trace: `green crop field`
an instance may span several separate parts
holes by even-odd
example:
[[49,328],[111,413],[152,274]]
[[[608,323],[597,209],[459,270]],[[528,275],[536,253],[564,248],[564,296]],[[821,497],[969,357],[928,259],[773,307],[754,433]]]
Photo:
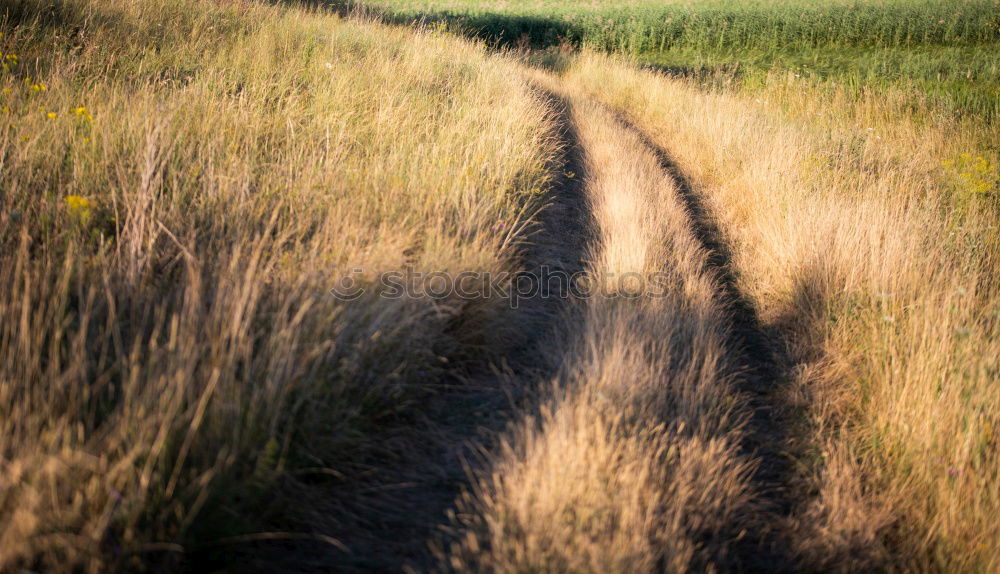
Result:
[[991,0],[896,0],[807,2],[800,0],[769,2],[757,0],[710,0],[699,2],[659,2],[647,0],[613,3],[574,1],[462,1],[378,0],[372,4],[386,11],[394,21],[444,22],[455,29],[501,45],[543,47],[566,42],[599,50],[628,54],[645,63],[676,74],[717,77],[719,73],[740,79],[749,86],[759,85],[768,72],[782,71],[853,87],[908,86],[957,112],[995,117],[1000,99],[1000,8]]

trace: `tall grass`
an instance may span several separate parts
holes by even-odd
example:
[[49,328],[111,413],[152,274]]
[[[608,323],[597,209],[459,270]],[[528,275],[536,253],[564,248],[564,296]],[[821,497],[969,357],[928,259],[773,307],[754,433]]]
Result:
[[[153,560],[175,565],[185,553],[267,526],[260,502],[289,469],[323,466],[351,479],[355,461],[394,420],[403,421],[444,372],[502,350],[517,335],[502,302],[379,298],[372,283],[378,272],[408,267],[441,271],[511,269],[517,239],[546,180],[545,167],[553,151],[545,106],[510,72],[512,63],[465,41],[341,19],[332,14],[253,2],[71,1],[54,4],[29,0],[5,4],[0,15],[0,50],[13,56],[0,76],[3,117],[0,145],[0,570],[99,571]],[[337,301],[329,291],[358,266],[369,293],[353,302]]]
[[757,305],[764,321],[784,339],[794,364],[788,368],[797,375],[788,399],[808,409],[816,451],[801,454],[812,467],[817,495],[807,508],[799,509],[794,528],[805,563],[816,567],[889,565],[903,568],[992,571],[1000,564],[995,517],[999,510],[996,365],[1000,350],[997,316],[1000,299],[995,273],[1000,255],[996,223],[998,214],[997,157],[979,145],[985,132],[973,133],[956,120],[902,104],[907,99],[823,93],[795,81],[756,100],[729,93],[706,92],[687,82],[637,70],[616,61],[589,54],[568,68],[566,79],[629,116],[674,157],[716,215],[732,247],[739,286]]

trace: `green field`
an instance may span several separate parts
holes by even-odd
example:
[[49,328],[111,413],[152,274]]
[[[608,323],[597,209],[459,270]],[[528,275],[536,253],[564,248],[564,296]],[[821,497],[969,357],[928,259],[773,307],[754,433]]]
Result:
[[580,1],[510,1],[506,2],[458,1],[381,0],[374,3],[396,22],[446,23],[448,27],[502,46],[541,48],[565,43],[635,56],[640,62],[679,75],[716,78],[721,74],[751,87],[760,85],[771,71],[787,72],[854,88],[901,86],[928,97],[949,111],[995,118],[1000,100],[1000,11],[992,0],[946,1],[906,0],[844,1],[817,3],[800,1],[716,0],[694,3],[635,0],[612,6]]

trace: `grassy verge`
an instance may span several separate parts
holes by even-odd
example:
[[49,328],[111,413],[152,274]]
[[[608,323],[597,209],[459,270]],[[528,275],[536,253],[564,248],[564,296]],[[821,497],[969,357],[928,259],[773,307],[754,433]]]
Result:
[[[267,492],[300,467],[322,467],[351,479],[355,461],[378,448],[380,432],[406,423],[413,408],[453,368],[503,350],[515,335],[501,302],[378,297],[376,274],[405,267],[443,272],[508,270],[552,153],[545,106],[508,72],[511,63],[462,40],[342,20],[331,13],[254,2],[72,1],[54,4],[29,0],[5,4],[0,14],[2,120],[0,135],[0,476],[0,569],[99,571],[149,561],[177,562],[184,554],[252,531],[268,521]],[[347,275],[369,288],[362,297],[344,302],[329,293]]]
[[867,568],[886,560],[898,567],[990,571],[1000,562],[995,542],[1000,535],[992,518],[998,511],[997,364],[1000,297],[994,275],[1000,252],[996,224],[998,213],[997,156],[980,145],[983,135],[957,119],[933,114],[933,107],[913,110],[906,97],[856,96],[815,91],[803,80],[755,100],[739,94],[704,92],[692,83],[634,70],[634,66],[590,54],[567,66],[564,77],[632,118],[674,157],[717,216],[733,250],[740,289],[751,296],[765,321],[785,340],[798,375],[789,397],[809,410],[816,448],[812,456],[816,497],[808,508],[799,509],[795,527],[803,559],[819,568],[848,563]]

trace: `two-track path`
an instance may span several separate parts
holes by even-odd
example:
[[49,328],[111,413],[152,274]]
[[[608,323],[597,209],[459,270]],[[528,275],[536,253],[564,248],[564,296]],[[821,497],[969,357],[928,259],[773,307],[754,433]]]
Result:
[[[363,487],[339,485],[338,500],[351,500],[347,507],[322,508],[323,488],[303,495],[317,498],[317,512],[342,512],[328,530],[318,523],[318,531],[342,542],[350,551],[323,544],[295,544],[256,555],[246,569],[253,571],[318,571],[393,572],[447,569],[431,551],[433,544],[447,543],[449,515],[457,498],[468,489],[477,471],[481,471],[509,423],[533,407],[534,390],[554,377],[562,365],[550,345],[566,338],[558,332],[574,320],[569,300],[537,295],[521,301],[515,316],[524,339],[497,365],[485,366],[440,388],[415,423],[424,439],[422,448],[386,449],[395,459],[372,465],[372,476]],[[667,153],[624,116],[603,108],[658,159],[661,170],[672,179],[688,214],[691,231],[708,254],[709,271],[718,278],[718,301],[728,314],[727,351],[740,368],[737,386],[750,414],[743,434],[742,455],[755,463],[750,479],[755,501],[750,529],[731,545],[733,553],[721,567],[750,572],[778,572],[795,570],[783,524],[795,505],[788,487],[794,473],[787,451],[789,418],[777,399],[783,374],[774,344],[759,323],[753,307],[739,291],[725,238],[698,194]],[[533,232],[521,250],[520,268],[530,272],[546,267],[571,274],[583,271],[594,228],[586,195],[586,152],[576,131],[568,103],[552,92],[539,88],[557,122],[562,157],[552,165],[553,181],[545,209],[540,212]]]
[[[640,143],[643,150],[656,158],[661,175],[667,175],[686,213],[688,232],[695,237],[705,253],[705,272],[716,278],[717,291],[714,297],[727,318],[725,346],[729,364],[736,366],[736,390],[747,418],[742,434],[741,455],[752,467],[749,483],[753,502],[747,507],[741,535],[727,545],[732,555],[724,557],[718,566],[739,571],[782,572],[795,570],[795,559],[787,537],[789,517],[797,505],[790,485],[796,478],[789,452],[791,416],[780,399],[784,376],[778,348],[763,328],[752,305],[740,291],[728,246],[708,207],[666,151],[655,144],[642,130],[625,117],[581,94],[541,88],[555,113],[566,158],[556,177],[549,208],[542,213],[540,229],[526,255],[526,267],[529,271],[541,264],[573,272],[586,268],[586,244],[597,240],[599,224],[591,219],[587,182],[587,150],[576,129],[574,115],[594,109],[614,118],[618,128]],[[566,334],[539,337],[560,328],[579,328],[579,317],[566,316],[567,307],[561,299],[531,299],[526,316],[527,347],[517,356],[521,362],[519,373],[533,375],[519,384],[537,386],[564,366],[549,352],[537,352],[537,345],[568,339]],[[411,563],[417,570],[441,564]],[[585,99],[588,105],[574,105],[570,113],[570,97],[575,103]],[[532,405],[526,403],[521,409],[530,412]],[[541,85],[553,86],[550,78]]]

